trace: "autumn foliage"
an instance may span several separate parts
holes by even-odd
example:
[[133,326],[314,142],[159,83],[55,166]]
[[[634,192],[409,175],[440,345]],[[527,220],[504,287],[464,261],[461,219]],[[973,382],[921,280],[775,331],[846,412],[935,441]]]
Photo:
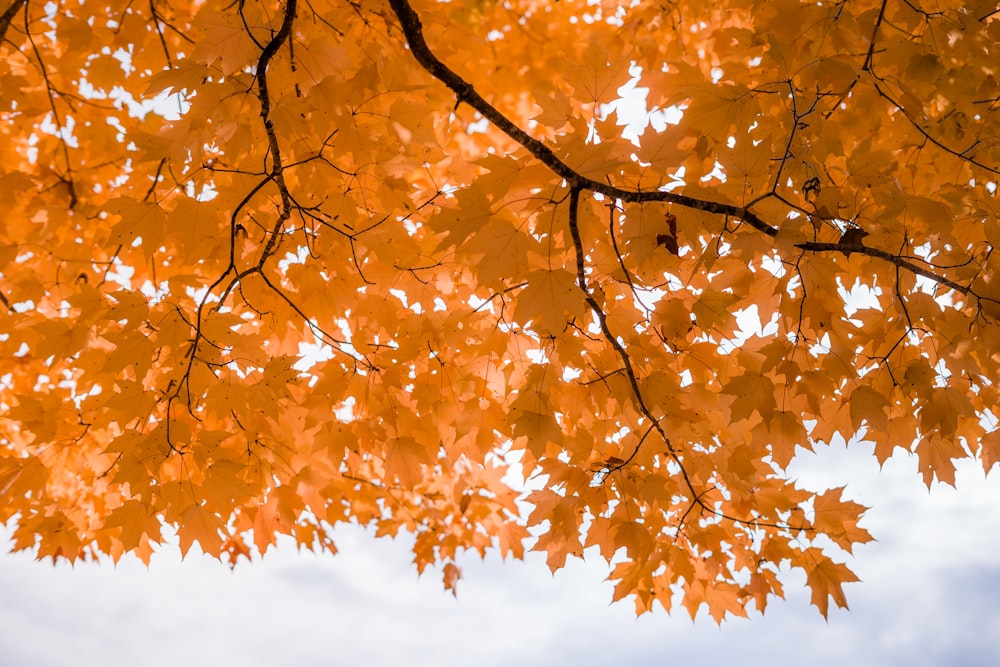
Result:
[[[995,196],[1000,159],[1000,22],[995,3],[972,0],[797,1],[311,0],[7,0],[0,8],[0,351],[0,517],[12,530],[15,547],[55,558],[148,556],[171,525],[185,553],[192,545],[230,561],[264,552],[283,534],[308,548],[333,550],[337,523],[369,524],[380,535],[415,534],[415,566],[442,565],[446,586],[454,587],[463,550],[521,557],[526,546],[544,552],[553,570],[589,548],[612,562],[615,599],[631,596],[639,612],[681,603],[693,616],[703,604],[714,619],[764,609],[789,570],[802,570],[819,611],[846,604],[842,584],[856,580],[843,555],[872,537],[857,524],[865,509],[837,489],[818,492],[797,486],[785,473],[798,448],[863,438],[882,462],[898,447],[915,453],[925,481],[954,482],[954,459],[975,457],[989,470],[1000,457],[996,409],[1000,376],[1000,203]],[[624,113],[622,94],[647,110]]]

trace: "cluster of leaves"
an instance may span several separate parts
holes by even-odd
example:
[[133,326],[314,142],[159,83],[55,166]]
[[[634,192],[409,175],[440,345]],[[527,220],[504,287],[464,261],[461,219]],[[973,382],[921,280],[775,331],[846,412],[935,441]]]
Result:
[[[954,458],[979,457],[987,471],[1000,456],[996,406],[1000,359],[1000,266],[996,261],[1000,26],[993,3],[950,0],[669,2],[321,0],[253,1],[12,0],[0,16],[0,203],[6,216],[0,232],[0,520],[13,523],[15,547],[55,558],[151,553],[165,524],[175,526],[181,545],[234,561],[269,548],[280,533],[307,547],[332,550],[335,524],[353,520],[388,535],[412,531],[416,567],[442,562],[448,588],[460,577],[454,558],[465,549],[520,557],[531,538],[554,570],[592,546],[614,564],[615,599],[633,595],[638,612],[677,603],[720,619],[782,595],[781,571],[802,569],[819,611],[845,604],[842,583],[857,580],[836,554],[871,538],[857,523],[865,508],[833,491],[800,489],[785,473],[797,447],[864,436],[882,462],[898,447],[916,452],[925,481],[954,481]],[[627,138],[618,92],[631,82],[646,92],[645,127]]]

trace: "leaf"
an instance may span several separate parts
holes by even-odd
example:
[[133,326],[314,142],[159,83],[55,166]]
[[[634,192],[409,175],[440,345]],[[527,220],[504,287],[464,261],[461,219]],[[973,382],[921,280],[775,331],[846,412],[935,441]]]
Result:
[[514,436],[526,438],[528,450],[537,458],[543,458],[546,454],[550,443],[557,445],[563,441],[562,432],[553,415],[514,409],[511,414],[514,419],[512,423]]
[[457,585],[458,581],[461,577],[461,570],[453,563],[450,562],[445,564],[443,571],[443,579],[445,589],[451,591],[452,595],[457,597]]
[[186,555],[195,541],[199,543],[202,552],[211,556],[218,556],[222,549],[222,524],[218,517],[198,504],[192,504],[180,514],[181,521],[177,533],[182,557]]
[[618,525],[614,532],[615,540],[618,544],[623,545],[629,558],[640,561],[644,560],[650,554],[654,545],[647,528],[637,523],[629,521]]
[[731,312],[732,306],[739,300],[737,296],[731,293],[714,291],[707,291],[702,294],[691,308],[698,326],[705,331],[712,331],[717,330],[728,331],[734,316]]
[[154,96],[165,91],[172,91],[178,93],[185,91],[195,91],[209,74],[210,70],[205,64],[185,63],[183,65],[166,69],[155,74],[149,78],[147,87],[143,93],[147,96]]
[[929,489],[935,479],[951,486],[955,487],[955,475],[956,469],[954,461],[963,457],[965,453],[960,443],[951,438],[931,437],[918,443],[916,449],[918,460],[918,468],[922,475],[926,485]]
[[386,476],[390,479],[394,479],[409,487],[416,485],[422,477],[421,465],[431,465],[431,459],[423,446],[412,438],[397,438],[387,444],[385,462]]
[[125,550],[130,551],[136,550],[144,539],[158,540],[160,536],[161,519],[154,513],[150,512],[150,506],[140,500],[130,499],[111,512],[105,525],[106,528],[121,527],[121,532],[119,537]]
[[960,418],[974,418],[975,414],[970,400],[965,393],[953,387],[935,388],[931,392],[932,397],[921,414],[921,427],[926,431],[937,429],[940,435],[947,437],[953,436],[958,428]]
[[532,322],[539,330],[547,334],[560,333],[567,325],[567,321],[582,317],[586,310],[586,304],[576,282],[575,276],[567,271],[542,271],[531,272],[526,278],[527,285],[518,295],[513,317],[521,323]]
[[244,26],[236,15],[224,13],[200,12],[195,23],[204,33],[204,39],[199,41],[191,57],[193,61],[212,65],[218,61],[223,76],[229,76],[245,68],[259,52],[254,41],[254,36],[248,33]]
[[857,503],[842,500],[843,487],[832,489],[814,497],[814,514],[813,527],[833,540],[844,550],[851,554],[853,544],[871,542],[874,538],[864,529],[857,526],[858,520],[867,508]]
[[773,461],[783,468],[787,468],[793,457],[797,445],[811,450],[808,436],[805,428],[802,424],[800,416],[786,411],[775,411],[768,421],[770,441]]
[[658,324],[663,336],[669,340],[684,339],[693,328],[692,316],[688,304],[678,298],[664,298],[657,302],[654,321]]
[[885,409],[890,405],[886,397],[867,386],[862,385],[853,390],[850,395],[850,412],[853,425],[855,430],[859,430],[865,424],[884,432],[888,429],[887,423],[888,419]]
[[996,463],[1000,461],[1000,430],[995,429],[981,437],[979,456],[981,460],[984,472],[988,474]]
[[816,606],[824,618],[828,618],[830,598],[840,608],[848,609],[842,584],[860,581],[845,565],[836,563],[823,554],[818,548],[812,547],[805,552],[805,557],[812,562],[807,566],[807,584],[811,590],[811,603]]
[[109,211],[119,216],[120,220],[111,230],[109,242],[113,245],[130,245],[140,242],[148,261],[152,258],[154,253],[161,248],[165,240],[167,219],[165,212],[158,204],[150,202],[141,202],[122,197],[109,202]]
[[610,102],[616,98],[618,88],[624,85],[629,79],[629,64],[620,52],[622,45],[620,39],[615,39],[610,43],[600,44],[595,40],[591,40],[581,54],[577,55],[576,48],[572,49],[572,56],[565,59],[570,62],[575,61],[568,67],[564,76],[565,82],[572,88],[576,98],[593,102]]
[[755,411],[762,418],[766,420],[770,418],[776,407],[773,382],[765,376],[758,373],[749,372],[732,379],[722,386],[722,392],[736,397],[732,404],[731,410],[733,421],[749,418]]

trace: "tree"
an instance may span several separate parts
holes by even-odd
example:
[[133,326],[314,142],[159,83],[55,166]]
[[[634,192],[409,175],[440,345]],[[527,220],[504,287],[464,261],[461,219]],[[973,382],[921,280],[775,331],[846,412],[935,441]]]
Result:
[[[680,600],[693,617],[703,604],[718,621],[783,595],[779,568],[803,570],[819,612],[846,605],[842,585],[857,579],[840,559],[871,536],[857,524],[865,508],[834,490],[800,489],[786,472],[796,450],[837,439],[873,441],[880,462],[898,447],[916,454],[924,480],[954,483],[954,459],[977,457],[987,472],[999,458],[1000,305],[997,198],[1000,23],[994,3],[981,1],[729,2],[302,0],[175,2],[9,0],[0,17],[0,201],[0,334],[4,363],[0,392],[0,518],[13,526],[14,547],[61,559],[132,554],[147,560],[165,525],[174,526],[184,553],[193,545],[230,561],[267,551],[281,533],[310,548],[334,550],[335,525],[353,520],[386,535],[413,532],[415,566],[443,565],[445,585],[454,589],[462,550],[522,557],[526,543],[545,553],[553,571],[591,546],[614,565],[615,599],[632,596],[639,613]],[[635,137],[627,132],[622,94],[646,103]]]

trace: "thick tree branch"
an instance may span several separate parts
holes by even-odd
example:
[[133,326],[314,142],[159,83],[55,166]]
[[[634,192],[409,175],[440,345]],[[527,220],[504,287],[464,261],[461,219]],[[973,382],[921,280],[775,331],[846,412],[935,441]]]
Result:
[[398,18],[412,53],[421,66],[455,93],[459,102],[468,104],[573,187],[599,193],[611,198],[633,203],[650,202],[665,202],[709,213],[733,217],[744,221],[760,231],[773,237],[777,235],[778,230],[744,207],[696,198],[662,190],[638,191],[625,189],[584,177],[560,158],[546,145],[530,135],[494,107],[477,92],[474,87],[437,58],[430,50],[424,38],[420,19],[407,0],[388,0]]
[[859,243],[855,244],[820,242],[806,242],[797,244],[796,247],[809,252],[837,252],[845,254],[861,254],[881,259],[890,263],[899,268],[903,268],[913,273],[966,295],[974,292],[969,287],[961,285],[916,264],[898,255],[879,249],[866,246]]
[[270,62],[289,37],[296,12],[296,0],[287,0],[282,23],[279,29],[264,47],[257,63],[257,83],[260,111],[268,141],[271,163],[270,176],[278,188],[281,199],[281,208],[279,215],[259,260],[261,266],[276,249],[277,240],[286,221],[291,217],[292,211],[291,198],[284,178],[282,156],[278,140],[271,117],[271,100],[267,72]]
[[19,10],[25,5],[27,0],[14,0],[10,6],[0,17],[0,42],[5,39],[6,32],[12,22],[14,17]]
[[[421,66],[455,93],[459,102],[468,104],[567,182],[571,189],[593,191],[621,201],[637,203],[659,201],[710,213],[739,219],[772,238],[777,236],[779,230],[745,207],[722,203],[659,190],[645,191],[628,190],[588,178],[580,174],[560,158],[546,145],[526,132],[482,97],[475,88],[435,56],[424,38],[420,19],[407,0],[388,0],[397,17],[412,53]],[[796,246],[808,252],[852,252],[882,259],[946,287],[978,297],[971,289],[886,251],[864,246],[848,247],[838,243],[806,242]],[[870,68],[874,47],[866,58],[864,68]],[[990,168],[966,157],[972,163],[985,169]],[[873,44],[878,28],[878,23],[873,32]],[[879,22],[886,6],[883,2]]]

